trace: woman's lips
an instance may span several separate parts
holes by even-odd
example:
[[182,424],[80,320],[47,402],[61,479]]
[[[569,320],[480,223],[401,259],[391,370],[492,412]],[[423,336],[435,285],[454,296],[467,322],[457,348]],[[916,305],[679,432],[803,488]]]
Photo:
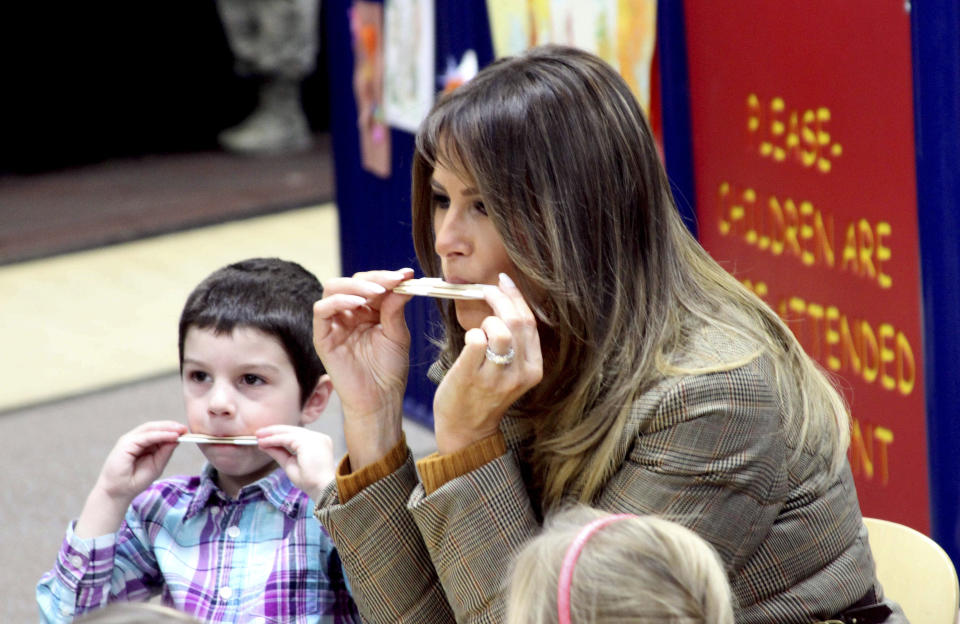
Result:
[[468,279],[458,276],[446,276],[442,279],[448,283],[453,284],[480,284],[489,285],[489,282],[484,281],[480,280],[474,280]]

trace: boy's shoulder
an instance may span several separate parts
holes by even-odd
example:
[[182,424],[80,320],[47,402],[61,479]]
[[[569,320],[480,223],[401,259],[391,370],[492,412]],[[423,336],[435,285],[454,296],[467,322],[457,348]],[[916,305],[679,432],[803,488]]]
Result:
[[[132,511],[143,519],[150,518],[155,520],[170,513],[183,514],[185,520],[193,516],[203,508],[211,497],[216,497],[218,490],[212,475],[206,467],[202,474],[173,476],[157,480],[135,498],[131,506]],[[312,517],[313,503],[309,496],[290,482],[285,473],[280,469],[261,480],[258,485],[264,495],[244,499],[243,505],[268,505],[275,508],[291,519],[302,517]]]
[[174,509],[181,508],[185,510],[189,506],[203,486],[203,475],[180,475],[157,480],[135,498],[131,505],[131,509],[141,517],[164,515]]
[[157,480],[150,485],[142,494],[153,493],[166,496],[179,494],[184,495],[193,495],[199,490],[204,479],[204,475],[176,475]]

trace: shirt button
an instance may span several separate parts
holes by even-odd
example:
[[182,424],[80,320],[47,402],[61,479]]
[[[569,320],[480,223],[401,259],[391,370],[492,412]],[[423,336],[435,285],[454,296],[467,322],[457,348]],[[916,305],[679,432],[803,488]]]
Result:
[[238,526],[231,526],[226,531],[227,535],[231,538],[237,538],[240,534],[240,530]]
[[79,568],[83,566],[83,559],[79,555],[75,555],[70,558],[70,562],[73,567]]
[[73,610],[72,605],[64,604],[62,605],[61,605],[59,611],[60,609],[61,614],[66,615],[71,615]]
[[220,588],[218,593],[221,598],[225,600],[229,600],[233,594],[233,590],[227,586],[225,586]]

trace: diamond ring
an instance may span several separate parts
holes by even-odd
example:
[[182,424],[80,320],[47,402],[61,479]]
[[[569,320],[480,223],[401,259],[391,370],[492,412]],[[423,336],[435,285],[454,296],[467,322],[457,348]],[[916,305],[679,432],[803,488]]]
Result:
[[485,355],[486,359],[497,365],[509,365],[515,358],[515,350],[511,347],[507,353],[503,354],[499,354],[495,352],[488,346],[486,349]]

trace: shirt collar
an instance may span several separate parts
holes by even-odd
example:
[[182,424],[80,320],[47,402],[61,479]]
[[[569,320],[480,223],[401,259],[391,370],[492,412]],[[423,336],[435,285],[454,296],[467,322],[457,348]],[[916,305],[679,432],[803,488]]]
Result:
[[[262,498],[293,520],[299,516],[301,506],[306,499],[306,495],[293,485],[283,470],[279,468],[257,481],[242,488],[238,494],[237,501],[248,503]],[[206,463],[200,475],[200,483],[186,512],[185,519],[189,519],[199,513],[209,504],[217,504],[218,500],[225,503],[233,502],[215,483],[216,471],[211,464]]]

